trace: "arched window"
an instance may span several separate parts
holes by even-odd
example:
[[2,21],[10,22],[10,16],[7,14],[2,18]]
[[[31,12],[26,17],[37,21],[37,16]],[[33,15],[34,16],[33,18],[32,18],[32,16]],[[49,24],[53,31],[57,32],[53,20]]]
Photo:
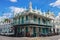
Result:
[[46,23],[45,19],[42,19],[43,23],[45,24]]
[[36,15],[35,17],[34,15],[34,21],[38,20],[37,19]]
[[40,18],[38,18],[38,22],[40,25]]
[[24,17],[22,17],[22,23],[24,23]]
[[28,16],[26,16],[26,22],[28,20]]
[[20,16],[19,18],[19,25],[20,23]]

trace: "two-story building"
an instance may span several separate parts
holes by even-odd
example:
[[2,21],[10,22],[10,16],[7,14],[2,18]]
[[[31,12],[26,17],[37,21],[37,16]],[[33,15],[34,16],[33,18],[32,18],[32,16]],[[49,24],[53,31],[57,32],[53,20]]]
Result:
[[24,36],[29,36],[27,35],[31,36],[34,35],[35,36],[39,36],[41,34],[39,33],[45,34],[52,33],[53,26],[54,25],[50,22],[53,21],[53,18],[48,17],[48,15],[46,16],[47,15],[41,13],[44,13],[39,11],[40,10],[33,10],[32,7],[32,3],[30,1],[29,8],[29,9],[22,12],[18,14],[17,13],[15,17],[14,15],[13,21],[13,25],[15,32],[15,34],[16,36],[20,34],[24,34]]

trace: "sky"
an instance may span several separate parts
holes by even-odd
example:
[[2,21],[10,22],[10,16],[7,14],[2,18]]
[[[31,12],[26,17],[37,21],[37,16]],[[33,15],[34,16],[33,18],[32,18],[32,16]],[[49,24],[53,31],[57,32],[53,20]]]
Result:
[[46,12],[49,10],[52,12],[54,12],[55,16],[56,16],[60,15],[60,0],[4,0],[0,0],[0,16],[5,17],[11,17],[13,15],[13,11],[17,12],[25,10],[22,8],[24,8],[28,9],[29,7],[29,2],[31,1],[32,3],[32,8],[35,9],[36,8],[42,11],[43,13],[43,11]]

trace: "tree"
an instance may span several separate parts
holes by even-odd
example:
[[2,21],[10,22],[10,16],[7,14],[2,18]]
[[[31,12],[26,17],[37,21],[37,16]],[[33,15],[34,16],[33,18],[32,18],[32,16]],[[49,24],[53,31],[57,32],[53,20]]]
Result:
[[4,22],[10,22],[10,20],[6,18],[5,20],[4,18]]

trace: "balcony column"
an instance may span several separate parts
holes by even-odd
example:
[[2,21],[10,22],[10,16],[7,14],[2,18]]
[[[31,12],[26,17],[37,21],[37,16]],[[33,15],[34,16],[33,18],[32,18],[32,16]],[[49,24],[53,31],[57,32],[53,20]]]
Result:
[[16,20],[16,24],[18,24],[18,17]]
[[17,19],[17,25],[18,23],[18,17]]
[[55,28],[55,33],[59,32],[58,31],[57,29],[59,28]]
[[33,15],[30,15],[30,20],[33,20]]
[[38,23],[38,18],[37,16],[36,22]]
[[25,25],[24,27],[24,38],[26,34],[25,29]]
[[26,20],[26,16],[24,16],[24,23]]
[[41,17],[40,20],[40,24],[43,24],[42,19]]
[[33,27],[29,27],[29,29],[30,37],[33,33]]
[[21,25],[21,17],[19,17],[20,22],[19,22]]

